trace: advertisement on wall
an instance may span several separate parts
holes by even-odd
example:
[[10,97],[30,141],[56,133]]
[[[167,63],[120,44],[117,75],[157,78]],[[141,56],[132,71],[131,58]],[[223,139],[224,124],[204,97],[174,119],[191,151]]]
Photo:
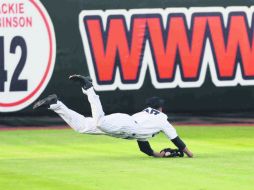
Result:
[[85,10],[80,13],[79,24],[89,71],[95,83],[96,90],[114,90],[118,88],[124,90],[131,90],[140,89],[144,83],[146,71],[150,75],[153,86],[157,89],[179,88],[197,88],[202,86],[205,80],[206,75],[210,72],[213,84],[218,87],[226,87],[240,85],[245,86],[254,85],[254,77],[253,16],[254,8],[240,7],[207,7],[203,8],[188,8],[146,9],[118,10]]
[[46,0],[6,0],[0,2],[0,116],[19,115],[50,115],[48,111],[33,111],[32,106],[35,101],[54,93],[69,106],[80,113],[90,115],[89,103],[80,99],[84,97],[79,88],[68,80],[69,76],[73,74],[89,75],[93,81],[94,88],[99,94],[106,113],[120,112],[133,113],[142,110],[146,98],[153,96],[159,96],[165,100],[165,108],[167,113],[230,113],[254,112],[254,77],[253,20],[254,8],[251,1],[241,2],[225,1],[221,2],[207,1],[145,1],[132,4],[127,1],[77,1],[61,0],[61,8],[58,1]]

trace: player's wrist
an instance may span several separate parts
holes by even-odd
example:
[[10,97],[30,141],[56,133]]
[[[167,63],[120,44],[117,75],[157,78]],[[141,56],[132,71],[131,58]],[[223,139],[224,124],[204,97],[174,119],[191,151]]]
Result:
[[154,150],[153,155],[155,157],[164,157],[165,156],[165,152],[163,151],[159,152],[155,152]]
[[165,152],[163,151],[161,151],[160,154],[161,157],[165,157]]
[[186,146],[183,151],[189,158],[192,158],[193,156],[193,154]]

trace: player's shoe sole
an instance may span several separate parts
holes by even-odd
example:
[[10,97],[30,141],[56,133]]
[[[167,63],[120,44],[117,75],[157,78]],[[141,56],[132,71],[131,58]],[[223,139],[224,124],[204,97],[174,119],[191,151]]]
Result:
[[47,97],[43,99],[38,101],[34,104],[33,109],[42,108],[49,108],[51,104],[53,104],[57,103],[57,95],[55,94],[51,94],[53,95],[50,95]]
[[90,77],[89,76],[85,77],[80,75],[75,74],[70,76],[69,75],[69,80],[76,82],[78,82],[83,89],[86,90],[92,87],[93,85],[92,86],[92,81]]

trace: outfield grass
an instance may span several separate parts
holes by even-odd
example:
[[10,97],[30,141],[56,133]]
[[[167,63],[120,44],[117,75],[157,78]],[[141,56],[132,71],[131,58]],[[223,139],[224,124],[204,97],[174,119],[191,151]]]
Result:
[[[184,158],[167,159],[159,158],[151,158],[139,152],[135,141],[116,139],[104,136],[98,136],[80,135],[71,130],[48,130],[18,131],[0,131],[0,189],[3,190],[160,190],[164,189],[181,190],[253,190],[254,170],[254,127],[177,127],[178,132],[193,151],[195,155],[194,159]],[[162,134],[151,140],[153,148],[159,150],[172,145]]]

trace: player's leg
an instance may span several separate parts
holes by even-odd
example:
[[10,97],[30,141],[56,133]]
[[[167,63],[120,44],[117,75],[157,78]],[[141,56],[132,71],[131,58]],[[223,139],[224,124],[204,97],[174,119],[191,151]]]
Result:
[[103,134],[103,132],[99,129],[96,127],[96,123],[94,119],[90,117],[85,117],[82,115],[70,109],[60,101],[58,100],[56,104],[54,104],[50,105],[49,109],[54,111],[56,113],[73,129],[77,132],[81,133],[92,134]]
[[95,120],[98,123],[101,118],[105,115],[100,101],[99,97],[95,92],[93,88],[92,82],[90,78],[89,77],[85,77],[80,75],[72,75],[68,78],[71,80],[77,82],[81,85],[82,91],[82,92],[88,96],[88,100],[90,104],[92,113],[92,116]]
[[88,100],[91,106],[92,114],[93,118],[97,121],[97,127],[106,133],[111,136],[123,138],[131,138],[131,127],[136,127],[137,125],[132,118],[132,117],[127,114],[117,113],[105,116],[99,97],[95,92],[93,88],[88,88],[90,89],[84,90],[82,89],[83,93],[87,95],[88,96]]
[[88,100],[91,106],[92,114],[93,117],[96,121],[97,127],[109,135],[116,137],[126,138],[129,137],[129,133],[130,133],[128,129],[132,126],[138,125],[134,122],[134,120],[130,116],[126,114],[122,114],[118,113],[105,116],[99,97],[95,92],[92,86],[92,82],[90,81],[88,77],[86,77],[79,75],[73,75],[69,77],[69,79],[77,82],[81,85],[83,93],[87,95],[88,96]]
[[83,93],[87,95],[88,96],[88,100],[90,104],[92,113],[92,117],[97,121],[98,124],[99,121],[105,114],[102,107],[99,96],[96,94],[93,88],[89,88],[89,89],[85,91],[82,88]]
[[103,132],[96,127],[96,122],[91,118],[87,118],[80,114],[66,107],[62,102],[58,100],[56,95],[55,94],[47,97],[41,100],[37,101],[34,105],[33,109],[42,108],[46,108],[52,110],[58,114],[68,125],[76,131],[80,133],[98,134],[102,134]]

